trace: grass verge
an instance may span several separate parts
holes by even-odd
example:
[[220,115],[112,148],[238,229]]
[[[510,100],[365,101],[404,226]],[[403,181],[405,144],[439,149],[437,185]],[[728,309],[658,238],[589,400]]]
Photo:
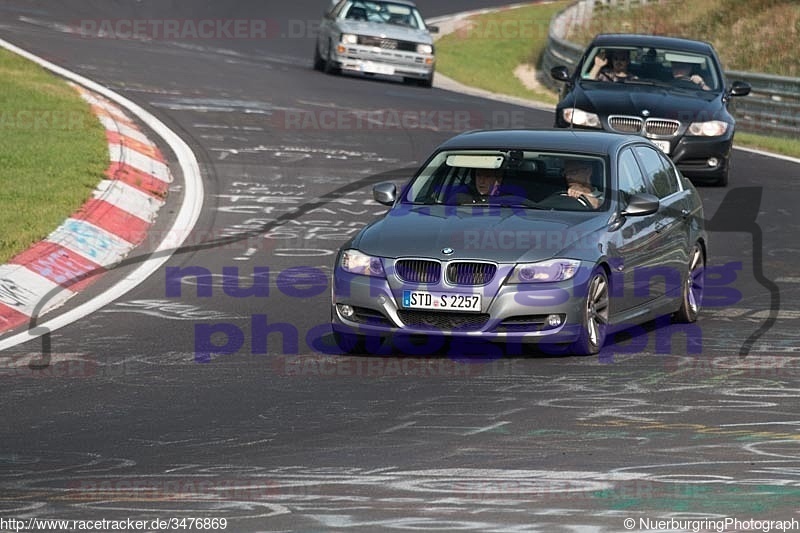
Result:
[[469,18],[470,25],[440,38],[436,43],[437,57],[437,70],[443,74],[467,85],[498,93],[519,97],[533,99],[552,104],[557,103],[557,94],[543,87],[540,91],[527,89],[513,73],[517,66],[537,60],[546,45],[550,21],[553,15],[567,6],[569,1],[558,1],[553,3],[533,5]]
[[[536,91],[527,89],[513,73],[518,64],[534,62],[540,57],[546,44],[550,20],[554,14],[566,7],[570,2],[559,1],[546,4],[536,4],[526,7],[471,17],[470,26],[442,37],[437,42],[437,70],[461,83],[497,93],[531,99],[550,104],[557,103],[557,94],[544,88]],[[615,13],[614,17],[603,17],[599,27],[587,31],[587,35],[574,39],[579,41],[595,30],[608,31],[632,31],[645,32],[642,21],[653,20],[654,24],[667,19],[656,15],[646,15],[647,6],[639,9]],[[800,141],[788,138],[768,136],[737,131],[735,144],[800,158]],[[713,20],[719,19],[726,25],[731,15],[715,11],[712,7],[721,1],[713,0],[703,8],[691,9],[691,13],[717,13],[709,17]],[[747,66],[740,67],[735,62],[730,65],[723,59],[724,64],[731,69],[758,71],[760,69]],[[670,33],[660,26],[652,32]],[[700,27],[708,21],[698,16]],[[759,5],[773,0],[754,0]],[[786,69],[778,74],[791,75]],[[798,24],[796,17],[791,19],[792,24]],[[609,27],[609,20],[613,20],[614,28]],[[740,45],[725,48],[741,49]],[[689,0],[678,0],[689,5]],[[790,3],[774,0],[778,3]],[[771,32],[775,32],[774,23]]]
[[108,150],[103,127],[92,113],[88,104],[80,98],[77,92],[63,81],[38,66],[4,50],[0,50],[0,265],[34,243],[44,238],[85,202],[100,181],[109,164]]

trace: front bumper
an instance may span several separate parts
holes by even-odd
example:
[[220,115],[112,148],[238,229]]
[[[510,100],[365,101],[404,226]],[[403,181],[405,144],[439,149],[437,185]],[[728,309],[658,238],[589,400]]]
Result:
[[[668,142],[670,146],[669,155],[680,171],[688,177],[717,177],[727,172],[729,158],[733,142],[734,126],[730,126],[724,135],[717,137],[706,137],[685,135],[689,124],[683,123],[675,136],[639,135],[649,140],[657,142]],[[609,126],[608,117],[601,117],[602,129],[582,126],[574,126],[574,128],[589,131],[603,131],[619,134],[630,134],[614,130]],[[555,126],[559,128],[568,128],[572,126],[562,118],[562,108],[557,108],[556,113]],[[717,159],[715,164],[709,164],[710,159]]]
[[[671,156],[679,170],[688,177],[714,177],[724,174],[727,170],[733,139],[732,127],[729,132],[720,137],[707,137],[685,136],[674,146]],[[711,159],[717,160],[715,165],[708,164]]]
[[393,75],[424,80],[430,79],[435,69],[435,59],[433,55],[427,55],[403,51],[382,49],[382,48],[357,45],[341,45],[344,49],[343,53],[338,50],[332,50],[332,58],[343,71],[347,71],[368,74]]
[[[527,284],[507,284],[479,287],[424,287],[418,286],[392,287],[386,279],[351,274],[337,267],[334,273],[332,288],[332,327],[336,332],[373,337],[389,337],[397,334],[414,335],[431,335],[521,343],[568,343],[577,339],[581,331],[586,288],[592,269],[589,265],[581,267],[573,279],[562,282]],[[423,311],[404,309],[400,304],[404,289],[483,295],[481,313],[470,313],[435,310]],[[549,326],[546,318],[552,315],[560,315],[561,325]],[[351,317],[344,317],[340,305],[349,305],[356,311]]]

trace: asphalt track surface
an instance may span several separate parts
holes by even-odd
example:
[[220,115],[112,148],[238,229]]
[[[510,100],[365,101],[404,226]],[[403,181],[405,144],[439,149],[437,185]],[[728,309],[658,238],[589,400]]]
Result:
[[[800,165],[737,150],[729,189],[700,186],[711,228],[712,294],[689,344],[675,325],[655,324],[632,332],[594,358],[536,356],[468,357],[466,348],[430,357],[324,355],[307,342],[326,344],[332,250],[382,210],[371,201],[371,184],[387,179],[403,182],[439,142],[467,127],[517,125],[550,127],[551,114],[390,81],[327,76],[311,70],[312,30],[326,2],[290,2],[46,2],[0,1],[0,37],[109,87],[152,111],[191,145],[201,163],[207,200],[192,244],[252,230],[259,236],[224,246],[181,249],[166,266],[207,269],[214,281],[211,296],[199,296],[195,283],[168,284],[165,268],[116,303],[52,335],[52,364],[43,371],[28,366],[42,348],[38,340],[3,352],[0,397],[5,414],[0,437],[0,517],[85,519],[227,517],[229,531],[624,531],[623,519],[715,518],[797,520],[800,483],[800,349],[798,345],[798,210]],[[81,37],[62,31],[88,21],[269,19],[270,39],[136,40]],[[196,343],[209,323],[242,331],[242,349],[199,364]],[[269,295],[234,298],[224,291],[224,268],[236,268],[243,287],[257,278]],[[428,2],[418,2],[428,17],[501,3],[480,1]],[[265,324],[280,324],[290,342],[271,332],[265,354],[251,352]],[[399,112],[436,115],[432,124],[395,123]],[[177,186],[158,221],[165,227],[182,194]],[[373,111],[369,125],[353,120],[363,111]]]

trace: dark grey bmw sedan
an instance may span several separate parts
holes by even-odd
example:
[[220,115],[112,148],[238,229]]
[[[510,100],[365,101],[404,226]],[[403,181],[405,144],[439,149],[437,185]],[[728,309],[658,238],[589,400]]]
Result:
[[375,201],[391,207],[387,214],[364,228],[341,248],[335,262],[332,287],[332,327],[336,341],[345,352],[374,351],[376,345],[398,334],[428,335],[511,343],[559,345],[576,354],[597,354],[609,333],[668,314],[683,322],[695,322],[701,305],[707,249],[702,203],[695,189],[661,150],[642,137],[569,130],[501,130],[464,133],[442,144],[401,191],[392,183],[377,184],[373,190]]

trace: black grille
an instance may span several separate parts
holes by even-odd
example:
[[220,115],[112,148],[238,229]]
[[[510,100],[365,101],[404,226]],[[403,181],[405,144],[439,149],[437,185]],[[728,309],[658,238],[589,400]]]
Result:
[[396,262],[395,269],[398,277],[404,281],[412,283],[422,283],[431,284],[439,282],[441,268],[438,262],[422,260],[401,260]]
[[388,50],[395,50],[416,52],[417,47],[417,43],[402,41],[371,36],[358,36],[358,44],[368,46],[372,46]]
[[645,123],[645,129],[647,133],[655,135],[661,135],[670,136],[676,134],[680,125],[680,122],[666,119],[648,119]]
[[490,282],[494,276],[497,269],[496,265],[485,263],[465,263],[459,262],[457,263],[451,263],[446,270],[446,278],[449,283],[456,285],[464,285],[469,286],[484,285]]
[[489,314],[443,312],[407,310],[399,310],[398,315],[405,325],[417,329],[444,331],[454,330],[463,331],[475,331],[479,330],[486,324],[489,319]]
[[519,316],[510,317],[502,321],[495,329],[495,331],[502,332],[534,332],[548,329],[546,322],[547,315],[523,315]]
[[617,116],[608,118],[610,127],[616,131],[624,133],[640,133],[642,128],[643,120],[637,117]]
[[382,325],[391,326],[391,323],[385,315],[379,311],[361,307],[354,307],[354,314],[350,319],[351,321],[361,323],[373,325]]

